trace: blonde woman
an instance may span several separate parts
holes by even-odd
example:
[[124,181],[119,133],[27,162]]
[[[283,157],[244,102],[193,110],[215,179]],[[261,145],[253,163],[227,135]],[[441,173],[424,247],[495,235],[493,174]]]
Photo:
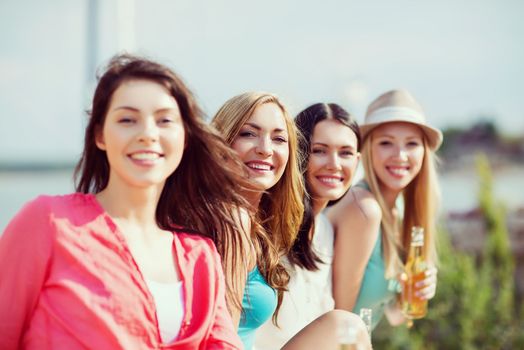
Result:
[[246,349],[251,349],[255,330],[277,310],[290,277],[279,261],[279,257],[290,248],[302,220],[303,210],[302,202],[303,186],[298,166],[297,145],[297,134],[293,123],[282,103],[275,95],[267,93],[249,92],[234,97],[227,101],[217,113],[212,123],[236,152],[249,171],[249,176],[257,190],[245,194],[257,214],[254,221],[243,220],[246,235],[244,257],[248,263],[236,275],[245,282],[245,290],[239,291],[242,301],[241,309],[237,306],[231,307],[234,322],[239,325],[239,333]]
[[[240,267],[236,275],[243,279],[245,287],[241,294],[242,298],[241,308],[231,307],[235,324],[239,324],[238,331],[246,349],[252,348],[256,330],[272,315],[275,322],[290,276],[280,262],[280,258],[289,252],[301,225],[304,209],[303,202],[304,186],[299,167],[297,131],[293,122],[284,106],[276,95],[263,92],[249,92],[234,97],[225,103],[215,116],[212,123],[236,152],[248,169],[249,176],[255,186],[255,190],[245,194],[256,214],[254,221],[243,220],[244,229],[246,233],[245,248],[241,253],[248,262],[247,266]],[[324,315],[306,327],[285,345],[283,349],[328,349],[336,345],[336,329],[338,324],[348,321],[358,325],[359,320],[347,312],[337,311]],[[369,341],[364,334],[363,344],[369,345]]]
[[[435,238],[436,233],[435,222],[439,193],[434,161],[434,152],[442,143],[442,133],[427,124],[422,109],[410,93],[404,90],[392,90],[380,96],[370,104],[361,130],[363,139],[362,158],[365,175],[364,181],[356,185],[327,213],[336,231],[333,273],[335,307],[356,312],[363,308],[372,308],[374,328],[385,313],[392,325],[403,323],[404,319],[396,303],[397,284],[396,279],[402,268],[410,243],[410,232],[412,225],[422,226],[426,232],[424,250],[431,268],[427,271],[425,280],[421,281],[417,293],[423,299],[431,299],[435,294],[437,280]],[[396,201],[403,198],[404,208],[398,208]]]

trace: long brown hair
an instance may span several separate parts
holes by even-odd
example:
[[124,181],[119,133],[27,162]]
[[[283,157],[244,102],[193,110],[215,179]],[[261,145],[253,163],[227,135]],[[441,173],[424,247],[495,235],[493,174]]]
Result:
[[[159,227],[166,230],[190,232],[212,238],[220,255],[223,257],[241,249],[240,234],[236,218],[238,217],[235,208],[246,207],[247,203],[237,190],[250,187],[244,167],[235,154],[216,131],[204,122],[203,115],[192,94],[181,79],[171,70],[165,66],[147,59],[124,54],[113,57],[100,77],[94,95],[88,124],[85,133],[84,150],[75,170],[76,191],[84,193],[98,193],[108,185],[110,165],[105,152],[99,149],[95,143],[95,135],[103,127],[110,102],[114,92],[122,83],[132,80],[146,80],[154,82],[166,88],[175,99],[180,110],[186,134],[186,146],[179,166],[166,180],[156,210],[156,220]],[[241,306],[241,302],[233,291],[237,288],[233,279],[227,279],[234,274],[234,264],[243,264],[242,256],[235,255],[231,266],[224,266],[225,270],[228,302]]]
[[257,212],[257,220],[251,233],[256,255],[257,266],[269,285],[277,290],[278,299],[277,308],[273,318],[274,322],[282,301],[283,293],[286,289],[289,281],[289,276],[286,270],[280,262],[280,257],[290,250],[295,239],[302,220],[304,207],[302,201],[304,190],[303,183],[299,168],[298,139],[296,128],[286,109],[277,96],[273,94],[264,92],[247,92],[230,99],[221,107],[211,122],[222,134],[226,142],[231,145],[237,136],[241,128],[250,118],[258,106],[268,103],[274,103],[282,110],[289,135],[289,159],[281,179],[278,183],[263,194]]

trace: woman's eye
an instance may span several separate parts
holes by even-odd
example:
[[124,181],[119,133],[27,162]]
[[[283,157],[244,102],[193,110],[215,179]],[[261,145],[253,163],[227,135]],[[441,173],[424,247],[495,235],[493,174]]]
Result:
[[134,121],[134,119],[130,117],[122,117],[117,121],[120,123],[124,124],[133,123]]
[[325,153],[324,149],[317,148],[315,149],[316,148],[312,149],[311,153],[314,154],[323,154]]
[[283,137],[282,137],[278,136],[280,137],[275,137],[273,140],[278,143],[287,143],[287,139]]
[[249,131],[241,131],[239,134],[240,137],[254,137],[257,135],[253,132]]
[[163,117],[160,119],[160,123],[165,124],[167,124],[173,122],[173,119],[169,117]]
[[411,141],[406,145],[413,147],[419,146],[421,144],[417,141]]
[[341,151],[340,154],[340,156],[345,157],[350,157],[354,155],[354,152],[350,151]]
[[382,140],[384,141],[380,141],[379,144],[379,145],[384,146],[388,146],[392,144],[391,142],[387,140]]

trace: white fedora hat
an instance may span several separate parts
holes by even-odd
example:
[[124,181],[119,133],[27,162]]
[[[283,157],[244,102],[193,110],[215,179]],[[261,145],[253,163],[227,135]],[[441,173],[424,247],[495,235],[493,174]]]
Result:
[[423,111],[419,104],[409,92],[405,90],[398,89],[389,91],[381,95],[370,104],[367,110],[364,123],[360,125],[360,130],[362,135],[362,139],[365,139],[373,129],[384,123],[393,122],[406,122],[415,124],[421,128],[425,134],[430,148],[434,150],[438,149],[442,142],[443,136],[441,131],[428,125]]

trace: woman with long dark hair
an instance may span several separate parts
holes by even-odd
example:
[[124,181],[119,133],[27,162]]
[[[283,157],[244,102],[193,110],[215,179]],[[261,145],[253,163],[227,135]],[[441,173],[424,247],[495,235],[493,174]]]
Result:
[[271,322],[266,322],[257,333],[256,349],[279,349],[311,322],[334,308],[331,285],[334,236],[332,225],[322,211],[330,201],[336,201],[346,193],[352,181],[360,156],[360,132],[357,124],[350,114],[337,104],[317,103],[300,112],[295,119],[295,123],[302,136],[299,146],[302,155],[301,168],[307,192],[303,195],[304,215],[297,237],[288,254],[282,259],[290,276],[288,290],[284,293],[283,302],[277,319],[278,326]]
[[27,204],[8,225],[0,240],[0,335],[0,349],[55,349],[93,348],[98,349],[176,349],[242,348],[226,306],[226,294],[230,295],[233,287],[226,288],[220,256],[240,249],[235,208],[247,206],[236,190],[247,184],[239,162],[220,136],[207,126],[191,93],[179,77],[167,67],[146,59],[123,55],[113,58],[99,80],[95,91],[89,122],[86,129],[84,151],[76,169],[78,193],[62,196],[41,196]]

